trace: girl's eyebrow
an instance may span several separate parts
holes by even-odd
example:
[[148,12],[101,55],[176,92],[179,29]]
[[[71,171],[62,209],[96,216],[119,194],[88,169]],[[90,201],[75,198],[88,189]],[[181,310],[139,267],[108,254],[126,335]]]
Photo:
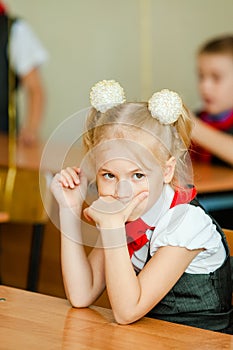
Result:
[[112,171],[108,169],[102,168],[101,167],[98,171],[98,172],[102,172],[111,173]]
[[[127,172],[132,173],[138,172],[142,172],[144,171],[140,168],[134,168],[136,169],[131,169]],[[104,168],[100,168],[98,172],[102,172],[111,173],[114,171]]]
[[140,172],[144,172],[143,169],[139,168],[136,168],[128,171],[131,173]]

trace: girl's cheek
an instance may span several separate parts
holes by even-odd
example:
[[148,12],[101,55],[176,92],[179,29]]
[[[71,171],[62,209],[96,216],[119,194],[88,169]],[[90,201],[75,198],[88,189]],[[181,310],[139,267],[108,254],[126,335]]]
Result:
[[110,184],[106,182],[104,184],[101,180],[101,182],[97,183],[99,196],[109,196],[114,195],[114,185],[112,184]]
[[148,182],[144,182],[135,186],[133,186],[133,192],[134,196],[135,196],[140,193],[145,191],[149,191],[149,186]]

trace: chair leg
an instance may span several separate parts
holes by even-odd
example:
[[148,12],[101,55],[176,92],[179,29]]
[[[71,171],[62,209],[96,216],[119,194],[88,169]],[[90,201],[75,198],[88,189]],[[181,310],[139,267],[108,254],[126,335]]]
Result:
[[37,291],[39,276],[41,253],[43,240],[45,225],[43,224],[34,224],[33,227],[31,246],[28,275],[27,280],[27,290],[36,292]]

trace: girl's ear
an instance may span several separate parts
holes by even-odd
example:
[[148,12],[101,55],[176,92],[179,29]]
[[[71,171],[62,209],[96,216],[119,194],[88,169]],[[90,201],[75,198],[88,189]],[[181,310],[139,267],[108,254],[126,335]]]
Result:
[[172,157],[174,156],[170,157],[168,161],[167,160],[165,165],[163,177],[164,177],[164,183],[169,183],[171,182],[174,175],[175,168],[176,164],[176,161],[174,157]]

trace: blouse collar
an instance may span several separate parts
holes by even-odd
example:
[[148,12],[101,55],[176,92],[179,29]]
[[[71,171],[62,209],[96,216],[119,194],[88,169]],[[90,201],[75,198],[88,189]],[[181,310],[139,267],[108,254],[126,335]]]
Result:
[[141,216],[141,219],[148,225],[153,227],[157,225],[157,223],[161,217],[165,214],[170,207],[174,196],[174,191],[172,187],[168,184],[165,184],[164,186],[161,194],[157,201],[154,204],[146,213]]

